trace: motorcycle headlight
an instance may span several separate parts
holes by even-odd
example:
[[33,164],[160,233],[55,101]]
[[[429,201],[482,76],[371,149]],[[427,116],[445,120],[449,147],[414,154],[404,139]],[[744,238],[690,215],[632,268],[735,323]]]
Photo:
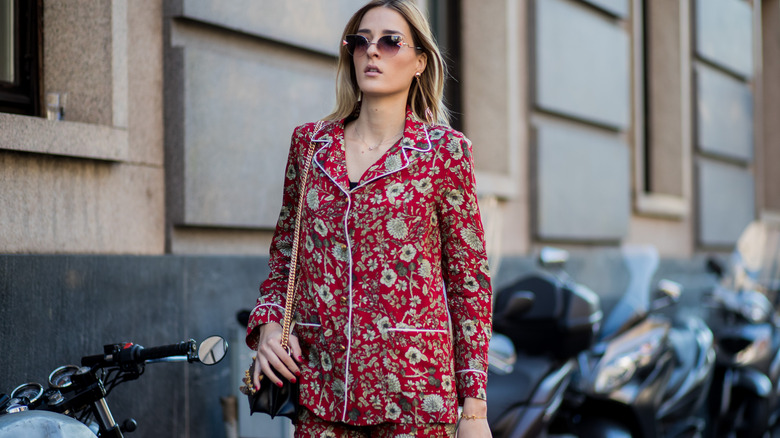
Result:
[[734,359],[736,363],[743,366],[763,360],[769,356],[772,343],[772,329],[767,325],[762,324],[750,327],[749,336],[745,339],[749,341],[740,351],[735,354]]
[[762,293],[755,291],[743,291],[740,295],[739,308],[740,314],[749,321],[753,323],[760,323],[768,320],[772,311],[772,307],[767,298]]
[[595,380],[594,387],[595,392],[600,393],[608,393],[629,381],[636,371],[636,361],[628,355],[618,357],[601,367]]
[[637,335],[628,333],[621,339],[615,339],[610,344],[596,369],[596,376],[593,382],[593,391],[602,394],[609,393],[622,386],[632,378],[637,370],[651,363],[653,358],[657,353],[663,338],[660,333],[653,329]]

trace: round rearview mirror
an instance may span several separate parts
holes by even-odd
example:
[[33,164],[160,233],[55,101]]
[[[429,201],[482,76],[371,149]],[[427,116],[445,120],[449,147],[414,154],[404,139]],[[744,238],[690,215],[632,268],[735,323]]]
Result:
[[200,345],[198,349],[198,357],[201,363],[208,365],[213,365],[219,363],[226,355],[228,347],[228,344],[226,340],[220,336],[211,336],[204,340]]

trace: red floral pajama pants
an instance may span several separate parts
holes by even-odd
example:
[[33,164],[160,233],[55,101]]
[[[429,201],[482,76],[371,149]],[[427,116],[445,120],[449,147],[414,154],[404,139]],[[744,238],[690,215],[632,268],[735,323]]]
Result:
[[353,426],[343,423],[325,421],[301,406],[295,428],[295,438],[402,438],[423,437],[427,438],[450,437],[455,437],[456,424],[442,423],[419,424],[397,423],[387,423],[371,426]]

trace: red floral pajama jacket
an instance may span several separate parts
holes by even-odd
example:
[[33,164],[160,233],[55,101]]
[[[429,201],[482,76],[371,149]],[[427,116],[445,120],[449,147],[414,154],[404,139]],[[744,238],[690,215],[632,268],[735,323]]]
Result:
[[282,323],[285,305],[287,280],[299,190],[298,184],[310,141],[316,142],[302,218],[294,333],[298,338],[303,352],[300,403],[321,418],[356,425],[371,425],[385,422],[454,423],[457,419],[457,403],[465,397],[485,398],[488,344],[491,333],[491,288],[481,220],[476,197],[471,142],[460,133],[445,126],[424,126],[407,110],[404,137],[363,174],[357,187],[350,191],[345,158],[344,122],[327,123],[315,134],[313,122],[295,129],[286,170],[282,208],[270,252],[270,277],[261,284],[259,297],[248,324],[247,345],[257,350],[257,326],[270,322]]

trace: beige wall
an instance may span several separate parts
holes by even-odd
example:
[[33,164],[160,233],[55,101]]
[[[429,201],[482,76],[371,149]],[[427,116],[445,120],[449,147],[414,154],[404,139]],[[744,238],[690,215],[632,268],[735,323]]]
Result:
[[52,121],[39,118],[0,114],[0,251],[11,253],[108,253],[159,254],[164,251],[164,199],[162,89],[162,1],[132,2],[70,0],[43,2],[43,52],[44,92],[67,93],[64,121]]
[[[279,202],[281,168],[293,126],[325,115],[332,104],[335,54],[343,22],[364,0],[344,0],[325,10],[313,0],[281,1],[269,16],[258,2],[236,0],[227,9],[210,0],[138,1],[44,0],[43,91],[68,93],[64,122],[0,113],[0,253],[266,254]],[[654,244],[667,256],[688,257],[699,251],[695,148],[695,71],[702,60],[686,55],[692,51],[695,0],[650,5],[649,53],[643,58],[638,0],[625,0],[626,8],[608,9],[603,3],[556,0],[499,1],[462,0],[462,90],[464,131],[473,140],[481,203],[493,255],[526,255],[542,244],[595,248],[627,243]],[[560,211],[579,203],[582,210],[569,220],[579,237],[539,223],[540,184],[553,184],[569,172],[541,174],[540,152],[554,150],[548,135],[558,132],[580,132],[562,150],[577,152],[579,146],[601,150],[610,166],[623,166],[606,145],[629,157],[626,168],[613,173],[629,200],[610,212],[614,205],[593,205],[598,196],[587,183]],[[570,98],[560,100],[548,79],[558,74],[539,49],[567,49],[551,39],[557,16],[617,39],[611,53],[626,71],[603,101],[584,100],[563,74],[559,87],[569,87]],[[763,99],[755,101],[761,132],[756,137],[758,211],[780,212],[777,139],[778,89],[778,0],[763,0],[761,21],[763,56],[759,64]],[[606,234],[588,233],[605,227],[593,213],[603,207],[613,222]],[[648,114],[641,89],[644,70],[648,72]],[[653,134],[647,143],[640,135],[645,123]],[[648,148],[655,165],[645,166],[644,148]],[[623,81],[629,84],[626,111],[623,106]],[[651,187],[643,186],[644,171],[651,173]],[[583,75],[598,71],[584,63]],[[577,165],[557,156],[558,165]],[[288,32],[303,25],[305,32]]]

